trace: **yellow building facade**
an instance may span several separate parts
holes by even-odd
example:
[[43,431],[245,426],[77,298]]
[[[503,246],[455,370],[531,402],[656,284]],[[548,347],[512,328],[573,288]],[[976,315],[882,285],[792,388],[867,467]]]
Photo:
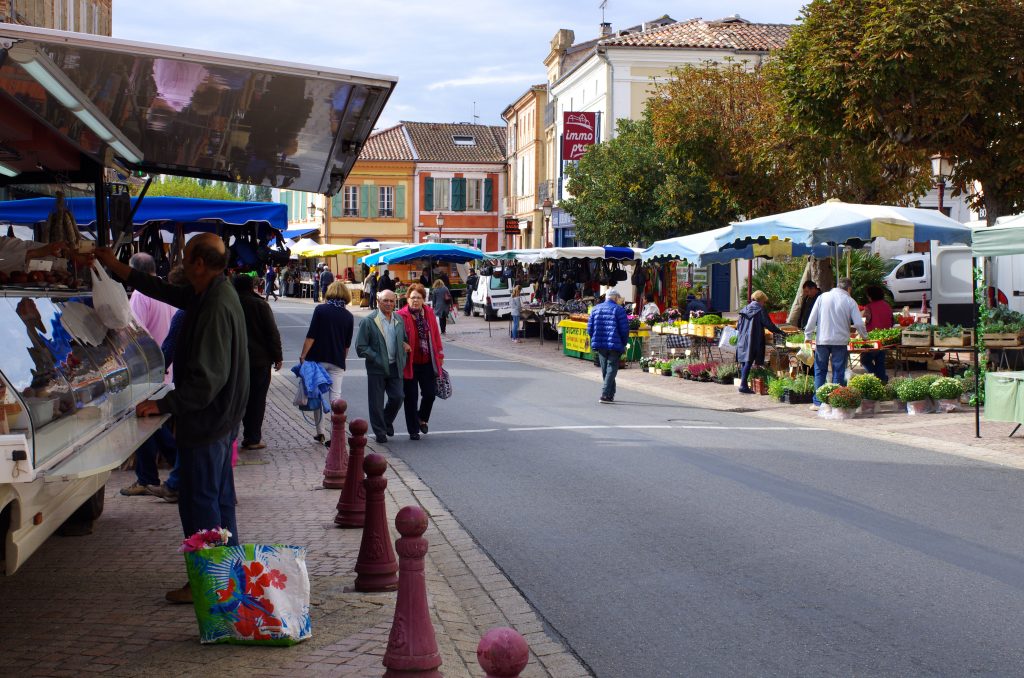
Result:
[[[515,217],[518,224],[518,240],[515,245],[522,248],[542,248],[553,240],[549,219],[545,217],[543,206],[546,199],[550,208],[552,196],[545,157],[544,128],[544,113],[547,100],[547,85],[534,85],[503,111],[502,116],[507,125],[508,181],[508,190],[505,207],[505,217]],[[506,244],[510,243],[511,233],[506,233]]]

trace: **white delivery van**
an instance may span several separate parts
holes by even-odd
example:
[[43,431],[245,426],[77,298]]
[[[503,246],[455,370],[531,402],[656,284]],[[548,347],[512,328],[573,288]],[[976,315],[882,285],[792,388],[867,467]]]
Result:
[[[510,315],[511,290],[514,285],[512,281],[501,275],[501,269],[492,269],[492,275],[479,275],[476,289],[472,291],[473,315],[482,315],[488,320],[492,320]],[[532,285],[522,287],[520,297],[525,305],[533,298],[534,290]]]

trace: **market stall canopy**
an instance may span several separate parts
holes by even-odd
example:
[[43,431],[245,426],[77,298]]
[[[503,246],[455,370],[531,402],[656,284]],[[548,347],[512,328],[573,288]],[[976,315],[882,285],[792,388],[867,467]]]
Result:
[[973,230],[972,253],[977,257],[986,257],[1019,254],[1024,252],[1024,214],[991,226],[982,226]]
[[357,252],[365,252],[365,249],[357,247],[351,246],[332,244],[316,244],[299,249],[292,247],[291,252],[301,258],[326,257],[341,254],[353,254]]
[[[193,228],[185,230],[209,230],[209,226],[199,222],[222,222],[228,224],[264,223],[277,230],[287,229],[287,206],[279,203],[251,202],[154,196],[143,198],[133,218],[133,223],[137,228],[152,222],[170,222],[190,224]],[[30,226],[45,222],[55,208],[56,198],[34,198],[0,202],[0,223],[7,223]],[[76,223],[80,226],[91,224],[96,220],[95,199],[91,198],[65,198],[65,205],[74,215]],[[139,198],[131,198],[131,204],[134,210]]]
[[367,265],[388,264],[394,264],[419,259],[430,259],[449,262],[460,263],[484,258],[484,253],[478,249],[446,243],[424,243],[401,248],[388,249],[361,258],[359,262]]
[[96,177],[96,167],[109,166],[114,155],[129,167],[142,171],[232,181],[334,195],[341,187],[398,81],[393,77],[129,41],[102,36],[1,23],[0,45],[5,45],[0,65],[0,183],[50,183],[57,177],[69,182],[92,182]]
[[773,238],[808,246],[841,244],[858,247],[878,237],[893,240],[907,238],[917,242],[937,241],[941,244],[971,244],[971,229],[935,210],[917,208],[847,203],[836,200],[830,200],[824,203],[807,208],[730,224],[730,237],[736,248],[760,241],[764,243]]
[[559,247],[538,249],[508,250],[486,253],[485,257],[491,259],[517,260],[526,263],[535,263],[547,260],[572,259],[605,259],[627,261],[638,259],[641,250],[637,248],[610,246],[583,246],[579,247]]
[[811,247],[776,238],[769,238],[763,243],[753,243],[740,247],[733,247],[734,237],[732,227],[724,227],[718,229],[657,241],[639,255],[644,261],[679,259],[698,267],[714,263],[726,263],[735,259],[751,259],[757,257],[800,256],[810,254],[820,258],[828,257],[830,253],[828,245]]
[[282,231],[282,235],[287,238],[301,238],[311,233],[315,233],[319,232],[319,227],[304,227],[300,228],[290,229]]

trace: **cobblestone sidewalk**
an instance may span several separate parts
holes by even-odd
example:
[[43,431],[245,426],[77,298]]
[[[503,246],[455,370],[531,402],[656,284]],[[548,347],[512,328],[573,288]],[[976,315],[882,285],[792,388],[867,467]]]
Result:
[[[0,676],[76,676],[101,673],[116,676],[198,676],[223,675],[296,676],[380,676],[396,593],[366,594],[351,592],[361,530],[338,530],[332,523],[340,491],[321,489],[326,449],[311,442],[311,432],[291,405],[291,382],[282,375],[273,379],[265,426],[267,450],[242,453],[236,472],[240,537],[246,542],[289,543],[308,547],[308,565],[311,582],[313,638],[290,649],[200,645],[192,607],[166,604],[163,592],[185,583],[184,562],[176,552],[181,536],[176,506],[151,497],[122,497],[117,490],[135,480],[132,472],[115,472],[106,486],[106,508],[92,536],[77,538],[52,537],[15,575],[0,580]],[[474,657],[478,640],[490,628],[510,625],[524,635],[531,647],[530,663],[522,675],[566,678],[591,675],[543,622],[497,567],[402,461],[391,458],[387,504],[394,539],[393,519],[399,507],[418,503],[432,517],[426,535],[430,543],[426,573],[436,637],[443,659],[442,672],[448,677],[484,675]]]

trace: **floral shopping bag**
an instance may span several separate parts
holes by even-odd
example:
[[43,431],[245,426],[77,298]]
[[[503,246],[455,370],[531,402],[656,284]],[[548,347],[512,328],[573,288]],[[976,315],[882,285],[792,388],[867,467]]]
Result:
[[220,643],[274,645],[292,645],[311,637],[311,622],[309,612],[310,586],[305,560],[306,548],[282,545],[243,544],[238,546],[220,546],[185,552],[186,565],[202,644]]

